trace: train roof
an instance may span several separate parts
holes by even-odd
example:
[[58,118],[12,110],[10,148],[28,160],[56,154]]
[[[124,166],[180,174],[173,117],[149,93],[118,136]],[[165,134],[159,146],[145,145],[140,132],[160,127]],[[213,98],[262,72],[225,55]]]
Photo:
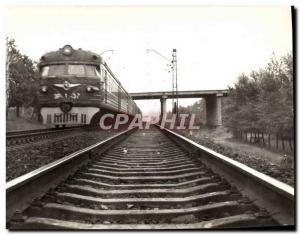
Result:
[[39,65],[42,66],[43,64],[47,64],[64,62],[73,61],[87,63],[98,64],[103,63],[102,60],[101,56],[97,54],[90,51],[82,50],[81,48],[77,49],[73,49],[70,45],[65,45],[65,46],[56,51],[49,52],[43,55],[40,59]]

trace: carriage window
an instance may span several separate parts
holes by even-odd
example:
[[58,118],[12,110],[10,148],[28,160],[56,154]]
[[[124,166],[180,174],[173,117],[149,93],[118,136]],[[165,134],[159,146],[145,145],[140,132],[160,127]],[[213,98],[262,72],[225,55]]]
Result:
[[87,65],[85,66],[86,70],[86,75],[89,77],[94,77],[98,76],[97,73],[96,67],[95,66]]
[[67,74],[70,75],[84,76],[85,74],[85,72],[84,65],[68,65]]

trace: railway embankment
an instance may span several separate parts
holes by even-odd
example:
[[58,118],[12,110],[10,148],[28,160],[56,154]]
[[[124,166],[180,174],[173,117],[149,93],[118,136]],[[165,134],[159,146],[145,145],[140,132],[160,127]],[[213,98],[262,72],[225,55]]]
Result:
[[238,141],[238,140],[232,138],[231,134],[223,128],[205,128],[205,127],[198,130],[177,130],[177,132],[193,140],[202,145],[211,149],[228,157],[244,164],[276,179],[288,184],[294,187],[294,158],[291,154],[279,152],[275,152],[267,149],[260,146]]

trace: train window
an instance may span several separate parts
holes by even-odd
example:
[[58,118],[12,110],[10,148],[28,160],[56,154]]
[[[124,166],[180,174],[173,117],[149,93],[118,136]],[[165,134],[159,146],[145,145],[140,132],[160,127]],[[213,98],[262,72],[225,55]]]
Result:
[[99,77],[101,77],[100,73],[101,69],[100,71],[100,66],[97,66],[95,72],[96,72],[96,76]]
[[65,65],[52,65],[50,66],[45,66],[42,68],[42,72],[41,74],[43,78],[45,77],[56,76],[63,75],[65,72]]
[[99,77],[101,76],[96,74],[97,72],[96,68],[95,66],[87,65],[85,66],[86,70],[86,74],[88,77],[92,77],[99,76]]
[[49,66],[44,66],[43,68],[42,66],[41,73],[41,77],[43,77],[43,78],[48,76],[49,70]]
[[119,87],[116,81],[111,77],[111,80],[112,84],[111,82],[112,88],[112,93],[117,96],[119,91],[118,89]]
[[67,74],[70,75],[84,76],[85,74],[85,72],[84,65],[68,65]]

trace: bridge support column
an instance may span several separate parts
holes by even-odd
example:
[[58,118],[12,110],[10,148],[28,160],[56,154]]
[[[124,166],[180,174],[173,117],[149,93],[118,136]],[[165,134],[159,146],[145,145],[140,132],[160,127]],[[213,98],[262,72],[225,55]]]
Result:
[[166,106],[167,96],[163,95],[165,96],[162,96],[160,100],[161,104],[161,119],[166,113]]
[[221,113],[222,108],[221,105],[223,94],[218,94],[214,96],[207,96],[209,97],[205,98],[206,102],[206,121],[207,125],[214,126],[218,126],[222,125],[222,111]]

